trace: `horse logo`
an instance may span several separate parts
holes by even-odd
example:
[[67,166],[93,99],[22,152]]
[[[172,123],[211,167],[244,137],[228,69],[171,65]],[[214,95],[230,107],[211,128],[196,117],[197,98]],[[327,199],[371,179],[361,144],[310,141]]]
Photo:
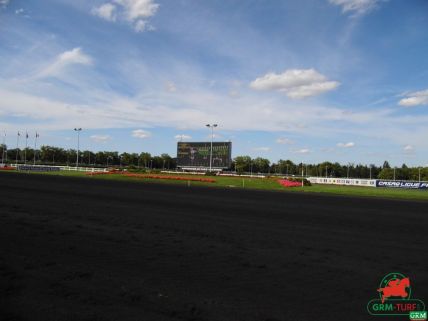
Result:
[[408,277],[398,278],[400,276],[394,275],[392,279],[387,280],[386,286],[385,287],[381,287],[376,290],[380,293],[381,293],[381,299],[383,304],[387,298],[394,297],[400,297],[403,299],[408,298],[410,294],[410,291],[408,294],[407,289],[410,288],[410,280]]
[[[410,279],[409,277],[397,272],[386,274],[377,288],[378,297],[369,301],[367,305],[367,310],[370,315],[381,316],[409,316],[411,321],[427,321],[426,315],[425,304],[422,300],[416,298],[412,298],[412,289]],[[413,278],[412,279],[412,283],[414,283]]]

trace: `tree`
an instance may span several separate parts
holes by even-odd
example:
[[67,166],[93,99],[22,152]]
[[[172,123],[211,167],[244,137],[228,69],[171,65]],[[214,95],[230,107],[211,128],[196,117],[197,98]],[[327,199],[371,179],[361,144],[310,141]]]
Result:
[[163,164],[162,168],[164,169],[168,169],[176,167],[175,164],[174,159],[168,154],[164,153],[160,156],[163,160]]
[[150,165],[151,158],[152,158],[150,153],[145,152],[141,152],[139,156],[140,160],[140,164],[146,168],[148,168]]
[[264,158],[259,157],[257,158],[256,158],[252,161],[253,165],[253,172],[256,172],[267,173],[269,170],[270,161],[269,160]]
[[252,161],[250,156],[238,156],[234,158],[235,170],[240,174],[246,171],[250,171],[250,169],[251,161]]
[[7,155],[7,146],[4,144],[0,144],[0,156],[2,160],[2,164],[3,163],[6,161]]
[[296,165],[290,160],[284,160],[280,159],[277,164],[279,173],[289,175],[289,174],[293,174],[295,171]]

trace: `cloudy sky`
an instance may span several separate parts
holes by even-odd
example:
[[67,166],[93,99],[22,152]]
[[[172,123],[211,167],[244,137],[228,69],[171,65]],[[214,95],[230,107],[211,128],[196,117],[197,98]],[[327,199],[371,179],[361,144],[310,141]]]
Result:
[[[216,123],[215,140],[233,142],[233,155],[263,156],[273,161],[280,159],[309,162],[330,161],[381,164],[385,159],[394,164],[428,165],[428,0],[301,0],[297,1],[215,0],[0,0],[0,130],[10,148],[16,147],[17,131],[29,133],[29,145],[33,144],[36,131],[40,133],[40,142],[75,149],[77,139],[73,128],[81,126],[81,145],[87,149],[176,154],[176,141],[203,141],[210,138],[210,131],[204,125]],[[21,137],[21,148],[26,143]]]

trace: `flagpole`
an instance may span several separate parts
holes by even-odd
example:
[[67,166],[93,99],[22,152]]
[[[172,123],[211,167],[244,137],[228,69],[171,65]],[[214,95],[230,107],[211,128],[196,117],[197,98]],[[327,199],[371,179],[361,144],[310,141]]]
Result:
[[37,139],[39,136],[40,135],[36,132],[34,144],[34,161],[33,163],[35,166],[36,162],[36,150],[37,152],[36,148],[37,144]]
[[28,133],[26,130],[26,140],[24,154],[24,164],[26,165],[27,160],[26,155],[27,157],[28,140]]
[[7,163],[7,155],[6,140],[6,132],[4,132],[4,140],[5,144],[4,142],[5,146],[5,150],[6,148],[5,153],[5,163]]
[[17,137],[17,141],[16,156],[16,168],[18,168],[18,157],[19,143],[20,133],[18,130]]

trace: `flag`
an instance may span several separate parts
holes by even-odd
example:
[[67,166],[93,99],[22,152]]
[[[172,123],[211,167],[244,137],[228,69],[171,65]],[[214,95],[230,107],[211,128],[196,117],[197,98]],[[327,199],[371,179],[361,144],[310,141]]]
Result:
[[28,132],[26,132],[26,137],[28,140],[29,137]]
[[19,130],[17,135],[20,136],[20,133]]

